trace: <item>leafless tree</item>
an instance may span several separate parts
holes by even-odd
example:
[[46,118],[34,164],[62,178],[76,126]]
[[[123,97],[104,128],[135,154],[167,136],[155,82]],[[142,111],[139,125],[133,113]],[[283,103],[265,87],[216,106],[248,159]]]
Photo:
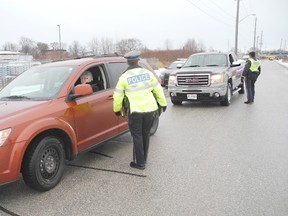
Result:
[[214,52],[215,51],[213,47],[211,45],[208,49],[209,52]]
[[206,50],[206,48],[204,44],[201,40],[198,40],[197,46],[197,50],[198,52],[202,52]]
[[19,41],[19,44],[21,48],[20,51],[26,54],[32,54],[32,50],[35,49],[35,43],[32,39],[25,37],[21,37]]
[[184,45],[183,49],[186,50],[191,51],[189,52],[194,53],[198,51],[198,49],[196,41],[193,39],[187,39],[187,40]]
[[19,49],[17,44],[10,42],[6,42],[3,46],[2,50],[3,49],[5,51],[18,51]]
[[50,42],[50,46],[53,50],[57,50],[59,46],[58,47],[58,42],[52,42],[51,44]]
[[89,52],[88,54],[86,47],[82,46],[80,46],[79,51],[79,56],[83,57],[89,55],[91,54]]
[[173,48],[171,40],[167,39],[164,41],[164,49],[169,50],[171,50]]
[[140,40],[138,39],[131,38],[129,39],[123,39],[116,44],[117,51],[121,54],[125,54],[127,52],[133,50],[140,50],[144,47],[143,46]]
[[100,42],[97,38],[93,38],[88,44],[88,47],[94,55],[96,55],[100,54]]
[[80,43],[77,41],[73,41],[71,45],[69,46],[69,50],[70,54],[74,57],[79,57],[81,54],[81,48],[82,50]]
[[102,53],[103,54],[107,54],[115,52],[115,46],[112,39],[108,38],[101,38],[100,45]]
[[46,52],[44,51],[47,51],[49,48],[48,44],[40,42],[37,43],[37,48],[40,54],[42,55]]

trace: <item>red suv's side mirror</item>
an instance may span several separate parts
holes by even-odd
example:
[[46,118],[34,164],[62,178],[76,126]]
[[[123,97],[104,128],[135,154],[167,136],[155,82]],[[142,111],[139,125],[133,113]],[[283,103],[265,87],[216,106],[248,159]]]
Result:
[[80,84],[74,87],[74,95],[77,96],[84,96],[89,95],[93,93],[93,90],[90,84]]
[[73,90],[74,93],[69,95],[68,97],[68,101],[71,101],[79,97],[89,95],[93,93],[93,90],[90,84],[80,84],[76,86],[75,86]]

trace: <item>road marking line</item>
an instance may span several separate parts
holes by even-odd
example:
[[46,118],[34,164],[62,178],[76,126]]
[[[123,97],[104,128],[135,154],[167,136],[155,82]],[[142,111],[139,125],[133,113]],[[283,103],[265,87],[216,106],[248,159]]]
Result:
[[67,166],[76,167],[90,169],[95,170],[109,172],[117,173],[121,174],[134,176],[141,177],[146,177],[148,176],[144,175],[132,173],[122,171],[112,170],[100,168],[91,167],[79,165],[74,165],[70,164]]
[[0,207],[0,211],[7,213],[8,215],[15,216],[21,216],[17,214],[1,206]]

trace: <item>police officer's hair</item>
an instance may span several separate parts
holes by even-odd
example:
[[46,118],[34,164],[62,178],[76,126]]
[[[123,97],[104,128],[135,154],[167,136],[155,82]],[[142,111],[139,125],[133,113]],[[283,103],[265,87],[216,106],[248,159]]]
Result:
[[127,61],[127,64],[131,66],[138,65],[138,60],[131,60]]
[[88,77],[92,80],[93,80],[93,76],[91,72],[89,71],[85,71],[81,76],[81,77],[84,76]]
[[254,51],[250,52],[249,55],[253,58],[255,58],[256,55]]

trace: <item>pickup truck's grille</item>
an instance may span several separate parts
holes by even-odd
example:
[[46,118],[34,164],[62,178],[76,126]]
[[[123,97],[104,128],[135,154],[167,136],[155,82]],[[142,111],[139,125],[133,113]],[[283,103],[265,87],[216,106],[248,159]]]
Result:
[[204,73],[206,74],[178,74],[177,77],[177,84],[180,86],[188,86],[208,86],[210,83],[210,74]]

